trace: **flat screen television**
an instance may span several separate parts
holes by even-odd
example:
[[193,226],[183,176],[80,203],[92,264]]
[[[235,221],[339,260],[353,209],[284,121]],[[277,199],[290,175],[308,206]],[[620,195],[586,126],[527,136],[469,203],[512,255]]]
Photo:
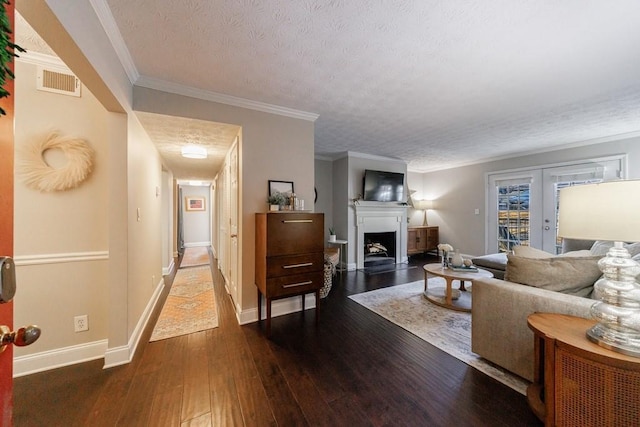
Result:
[[365,201],[396,202],[402,202],[404,194],[404,173],[369,170],[365,170],[363,181],[363,193]]

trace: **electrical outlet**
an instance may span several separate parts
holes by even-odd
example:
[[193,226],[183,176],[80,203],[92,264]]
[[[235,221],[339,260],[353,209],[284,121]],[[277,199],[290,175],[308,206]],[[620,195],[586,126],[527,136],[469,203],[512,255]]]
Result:
[[82,316],[78,316],[74,317],[74,331],[76,332],[80,332],[89,330],[88,317],[87,315],[80,315]]

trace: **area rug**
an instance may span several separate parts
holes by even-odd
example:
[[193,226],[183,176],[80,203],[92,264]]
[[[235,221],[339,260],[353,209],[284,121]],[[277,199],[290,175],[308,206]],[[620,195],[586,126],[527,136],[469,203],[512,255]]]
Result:
[[180,264],[180,268],[184,268],[209,264],[210,262],[208,247],[203,246],[201,247],[192,247],[186,248],[184,253]]
[[204,266],[178,270],[169,294],[163,307],[150,339],[151,342],[218,327],[218,317],[210,266]]
[[[525,380],[495,366],[486,361],[471,351],[471,313],[461,312],[440,307],[427,301],[423,296],[424,280],[381,289],[350,296],[351,299],[458,359],[486,374],[524,395],[528,384]],[[446,286],[443,278],[429,278],[429,288]]]

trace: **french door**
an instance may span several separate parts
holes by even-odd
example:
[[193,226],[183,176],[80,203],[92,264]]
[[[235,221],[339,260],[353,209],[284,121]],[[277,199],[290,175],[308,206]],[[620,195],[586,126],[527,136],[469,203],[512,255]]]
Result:
[[559,190],[567,186],[580,185],[616,179],[624,176],[625,156],[617,156],[546,167],[490,174],[487,180],[488,220],[486,253],[510,251],[515,245],[526,245],[541,249],[551,253],[560,253],[562,240],[557,237],[558,199]]

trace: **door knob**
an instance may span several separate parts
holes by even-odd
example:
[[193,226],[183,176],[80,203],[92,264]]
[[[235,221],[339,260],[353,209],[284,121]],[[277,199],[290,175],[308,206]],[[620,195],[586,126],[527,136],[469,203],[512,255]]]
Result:
[[2,325],[0,328],[0,352],[4,351],[7,345],[13,344],[17,346],[27,346],[37,341],[41,333],[41,329],[35,325],[29,325],[29,326],[20,328],[16,331],[10,331],[9,327]]

